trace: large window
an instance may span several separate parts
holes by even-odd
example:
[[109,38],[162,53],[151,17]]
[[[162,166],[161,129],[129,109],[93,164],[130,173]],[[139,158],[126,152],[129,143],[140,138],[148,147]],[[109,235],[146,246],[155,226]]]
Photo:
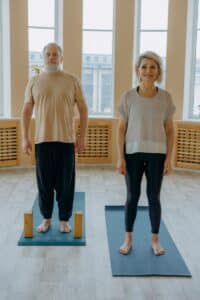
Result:
[[184,107],[183,114],[185,119],[195,119],[200,120],[200,0],[192,0],[188,2],[187,28],[186,59],[185,77],[184,96]]
[[113,66],[112,62],[113,28],[113,0],[83,0],[83,43],[82,66],[82,80],[89,111],[89,115],[94,116],[102,115],[103,116],[111,116],[113,111]]
[[51,0],[28,0],[28,22],[29,44],[29,72],[30,76],[36,72],[38,66],[42,68],[43,61],[42,57],[41,52],[43,48],[47,43],[57,41],[58,43],[58,30],[57,26],[58,22],[57,20],[58,4],[59,1]]
[[1,0],[0,1],[0,118],[5,117],[9,117],[10,115],[10,32],[9,11],[9,1]]
[[195,71],[194,90],[194,95],[193,102],[191,106],[192,108],[191,113],[192,117],[194,117],[200,119],[200,1],[198,1],[198,20],[196,30],[196,49],[195,64],[194,73]]
[[4,105],[3,100],[3,72],[2,74],[3,66],[3,56],[2,58],[3,54],[3,52],[2,45],[3,47],[2,34],[2,30],[3,26],[2,21],[2,1],[0,0],[0,117],[4,116],[3,115],[4,110],[3,103]]
[[189,115],[189,118],[200,119],[200,1],[198,0],[194,2],[194,8],[193,6],[194,11],[193,26],[194,29],[193,34],[193,40],[194,42],[192,46],[193,47],[193,51],[191,59],[191,64],[192,68],[191,72],[190,91]]
[[[164,70],[165,70],[166,60],[167,40],[168,18],[168,0],[136,0],[136,32],[135,53],[136,57],[143,52],[148,50],[153,51],[160,55],[162,57]],[[164,76],[165,78],[165,71]]]

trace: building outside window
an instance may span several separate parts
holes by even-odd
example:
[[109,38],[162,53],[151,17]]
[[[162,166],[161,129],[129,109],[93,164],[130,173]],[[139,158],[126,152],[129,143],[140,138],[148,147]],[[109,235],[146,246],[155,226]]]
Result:
[[29,47],[29,77],[37,73],[38,67],[42,69],[43,61],[42,55],[41,53],[43,48],[47,43],[52,42],[58,41],[57,15],[58,9],[58,5],[59,1],[51,0],[28,0],[28,25]]
[[142,53],[146,51],[154,51],[162,57],[163,61],[164,76],[162,85],[164,85],[165,77],[166,61],[167,41],[168,19],[168,0],[136,0],[136,14],[135,16],[136,22],[135,26],[136,30],[135,34],[136,38],[135,47],[134,51],[136,58]]
[[114,0],[83,0],[83,38],[82,61],[82,79],[83,87],[87,102],[90,116],[111,116],[113,113],[113,52],[113,20]]

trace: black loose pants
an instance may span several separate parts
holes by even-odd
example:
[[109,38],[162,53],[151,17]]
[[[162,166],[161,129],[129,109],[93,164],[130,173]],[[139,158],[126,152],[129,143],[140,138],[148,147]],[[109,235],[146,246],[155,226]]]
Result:
[[54,201],[54,190],[56,193],[56,199],[58,203],[59,220],[63,221],[67,221],[71,217],[72,213],[74,195],[75,181],[75,152],[73,143],[51,142],[45,142],[35,145],[36,167],[36,176],[39,195],[39,205],[42,216],[46,219],[50,219],[52,216]]

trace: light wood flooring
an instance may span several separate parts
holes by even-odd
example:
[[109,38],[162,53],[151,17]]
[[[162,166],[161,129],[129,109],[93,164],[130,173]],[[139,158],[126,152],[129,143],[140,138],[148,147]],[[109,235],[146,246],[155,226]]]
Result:
[[[114,169],[103,167],[78,168],[77,173],[76,190],[86,192],[86,220],[87,246],[83,247],[20,247],[16,245],[22,230],[24,211],[31,209],[36,192],[36,187],[34,169],[0,169],[0,300],[134,300],[200,300],[200,173],[187,171],[176,171],[170,176],[166,177],[163,183],[162,196],[163,219],[170,233],[192,274],[192,278],[148,277],[134,277],[116,278],[112,277],[109,256],[105,223],[104,204],[123,204],[125,200],[125,186],[123,177],[117,174]],[[145,185],[145,180],[142,185],[142,192],[140,204],[146,204]]]

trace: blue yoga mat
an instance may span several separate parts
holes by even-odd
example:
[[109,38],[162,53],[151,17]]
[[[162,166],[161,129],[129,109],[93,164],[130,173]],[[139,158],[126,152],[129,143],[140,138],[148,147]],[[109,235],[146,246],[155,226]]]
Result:
[[81,246],[86,245],[85,226],[85,196],[84,192],[76,192],[74,202],[73,213],[76,211],[82,211],[83,215],[83,234],[82,238],[73,238],[73,214],[69,221],[72,228],[72,232],[66,234],[59,231],[59,226],[58,213],[57,202],[55,201],[54,205],[54,209],[52,219],[52,224],[48,232],[44,233],[38,233],[36,229],[38,225],[42,222],[42,217],[40,213],[39,208],[38,198],[35,200],[32,211],[33,211],[33,223],[34,229],[33,234],[33,238],[24,238],[23,232],[18,242],[18,246],[36,246],[34,245],[41,246]]
[[150,231],[151,233],[148,211],[148,207],[138,207],[137,215],[134,230],[134,245],[132,251],[127,255],[120,254],[118,250],[123,241],[124,235],[124,206],[105,206],[105,213],[107,229],[107,234],[109,246],[110,257],[112,272],[112,276],[176,276],[191,277],[191,274],[186,265],[170,235],[166,227],[163,222],[161,222],[160,231],[160,240],[162,245],[165,249],[166,253],[161,256],[156,256],[154,255],[150,245]]

